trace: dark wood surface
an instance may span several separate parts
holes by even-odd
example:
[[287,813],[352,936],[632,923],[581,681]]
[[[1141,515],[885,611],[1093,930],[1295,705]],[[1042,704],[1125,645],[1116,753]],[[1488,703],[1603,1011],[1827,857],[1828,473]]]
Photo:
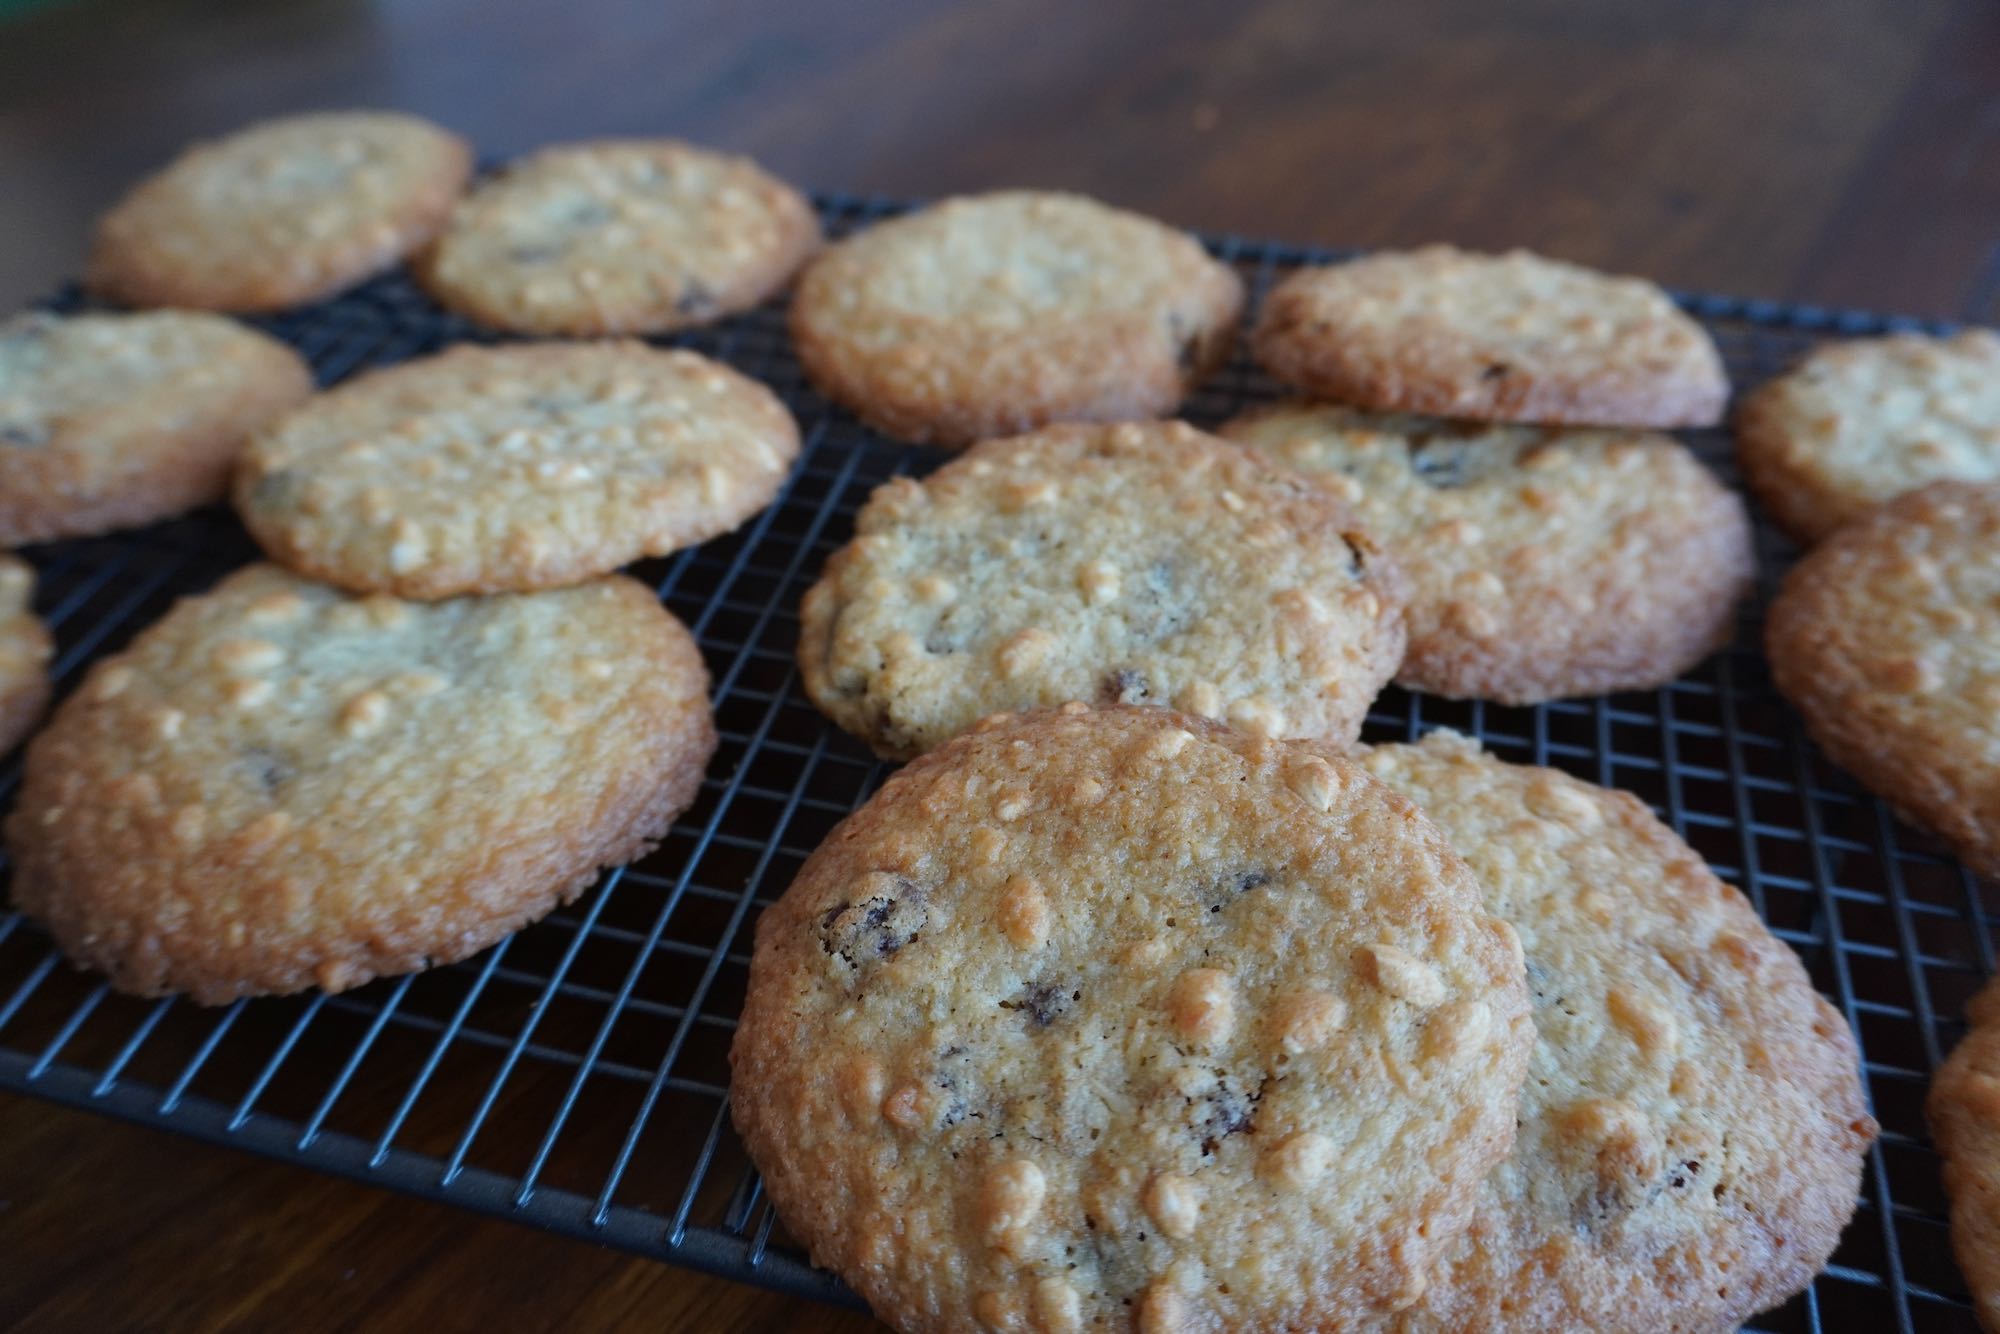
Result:
[[[293,0],[84,0],[0,24],[0,308],[24,302],[76,268],[90,221],[129,181],[190,139],[298,107],[368,104],[410,108],[465,131],[492,155],[594,134],[671,133],[751,153],[808,186],[922,196],[1011,183],[1073,187],[1192,226],[1313,243],[1379,245],[1446,239],[1487,248],[1517,244],[1690,287],[1990,320],[1980,295],[2000,231],[2000,10],[1985,0],[1824,0],[1820,4],[1558,0],[1327,4],[1319,0],[937,0],[849,5],[780,0],[566,0]],[[868,1322],[604,1250],[28,1100],[0,1096],[0,1323],[34,1329],[399,1328],[861,1329]]]

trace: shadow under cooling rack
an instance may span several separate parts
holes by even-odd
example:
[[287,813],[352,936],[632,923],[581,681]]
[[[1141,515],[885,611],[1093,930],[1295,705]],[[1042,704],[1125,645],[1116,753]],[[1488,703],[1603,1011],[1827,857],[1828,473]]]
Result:
[[[804,381],[775,306],[671,341],[720,357],[773,386],[799,416],[807,448],[777,502],[733,535],[634,570],[695,633],[713,675],[721,744],[699,798],[653,855],[605,878],[575,904],[470,961],[346,993],[251,1001],[216,1010],[122,997],[64,963],[35,924],[0,913],[0,1085],[825,1301],[855,1302],[785,1240],[729,1127],[727,1048],[742,998],[753,922],[833,825],[877,787],[887,768],[817,716],[794,682],[795,607],[870,489],[894,474],[931,467],[937,455],[886,443],[822,402]],[[1758,1320],[1764,1330],[1975,1330],[1946,1242],[1944,1203],[1921,1114],[1929,1073],[1957,1035],[1962,1005],[1993,967],[1993,893],[1818,757],[1772,689],[1759,648],[1763,603],[1791,551],[1770,531],[1759,531],[1764,581],[1730,648],[1664,689],[1518,710],[1388,692],[1369,721],[1370,739],[1403,739],[1442,725],[1473,733],[1504,758],[1552,765],[1640,794],[1753,903],[1855,1026],[1882,1139],[1869,1158],[1860,1209],[1829,1269],[1804,1296]],[[39,547],[39,607],[57,632],[59,682],[254,553],[234,519],[217,511],[115,537]],[[398,274],[327,303],[262,322],[311,359],[322,383],[484,334],[441,312]],[[1740,387],[1765,379],[1816,339],[1930,325],[1863,314],[1688,295],[1681,300],[1712,329]],[[1209,244],[1261,293],[1286,268],[1332,255],[1219,237]],[[1187,407],[1205,425],[1276,392],[1241,356]],[[836,236],[901,206],[833,196],[820,209]],[[1737,480],[1725,437],[1706,431],[1688,439],[1726,479]],[[0,764],[0,805],[18,785],[18,755]]]

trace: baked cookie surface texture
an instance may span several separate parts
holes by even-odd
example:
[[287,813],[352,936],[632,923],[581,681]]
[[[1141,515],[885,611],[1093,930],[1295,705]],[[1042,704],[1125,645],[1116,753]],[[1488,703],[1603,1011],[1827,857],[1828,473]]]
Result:
[[45,708],[50,694],[48,664],[53,652],[53,638],[30,608],[35,581],[33,569],[18,558],[0,554],[0,755],[10,751],[26,736]]
[[855,539],[832,556],[802,604],[799,658],[804,687],[820,710],[887,756],[908,758],[943,742],[985,714],[1070,701],[1169,705],[1264,734],[1350,743],[1403,653],[1404,578],[1347,510],[1319,486],[1178,422],[1113,426],[1070,425],[980,445],[921,481],[897,479],[879,488],[857,518]]
[[1151,219],[1071,194],[1013,191],[955,199],[876,225],[836,244],[805,270],[791,308],[791,328],[799,357],[821,391],[894,439],[955,447],[1064,420],[1118,420],[1169,416],[1191,390],[1225,361],[1243,300],[1243,282],[1190,236]]
[[629,342],[455,347],[439,355],[372,372],[329,391],[259,434],[247,450],[235,485],[238,510],[261,545],[286,566],[351,589],[430,599],[470,592],[523,591],[573,583],[728,532],[772,501],[799,450],[798,428],[783,404],[763,385],[699,354]]
[[1815,992],[1798,958],[1766,929],[1749,904],[1635,798],[1549,770],[1500,762],[1465,737],[1435,732],[1419,744],[1378,747],[1363,762],[1372,773],[1423,809],[1470,864],[1492,914],[1512,923],[1523,945],[1537,1040],[1520,1106],[1514,1153],[1481,1185],[1472,1228],[1400,1327],[1407,1330],[1726,1331],[1805,1287],[1830,1256],[1855,1205],[1865,1151],[1876,1133],[1863,1096],[1856,1046],[1843,1018]]
[[392,267],[437,233],[464,189],[472,171],[472,151],[461,138],[418,118],[388,111],[321,112],[268,121],[191,148],[126,195],[99,223],[85,279],[95,293],[125,304],[247,312],[271,311],[328,297]]
[[1408,1305],[1463,1226],[1479,1180],[1507,1150],[1530,1032],[1514,935],[1480,909],[1478,888],[1427,821],[1353,764],[1315,746],[1266,740],[1164,710],[1075,706],[996,721],[904,769],[826,840],[758,925],[746,1006],[733,1048],[733,1116],[786,1225],[898,1330],[1089,1329],[1269,1330],[1355,1327]]
[[1816,547],[1789,572],[1767,618],[1766,639],[1774,682],[1805,718],[1809,733],[1834,761],[1891,803],[1906,818],[1941,835],[1967,864],[1985,876],[2000,874],[2000,484],[1941,482],[1910,492],[1849,524]]
[[671,140],[615,140],[552,147],[510,164],[460,202],[443,233],[414,266],[422,283],[445,305],[491,327],[539,335],[657,334],[708,322],[755,306],[780,288],[819,244],[820,229],[811,205],[802,195],[751,162]]
[[693,798],[715,741],[704,666],[692,639],[641,584],[618,576],[551,593],[411,603],[381,595],[358,599],[258,564],[179,604],[123,651],[99,661],[29,749],[19,800],[6,828],[16,903],[47,926],[74,961],[104,971],[119,989],[147,996],[184,991],[203,1004],[318,986],[332,992],[468,956],[580,894],[603,868],[644,854]]
[[145,524],[224,498],[234,463],[249,433],[312,393],[312,372],[289,346],[225,318],[196,312],[163,311],[134,314],[24,315],[0,322],[0,546],[21,545]]
[[1433,245],[1415,251],[1376,253],[1344,264],[1298,270],[1275,286],[1259,313],[1255,353],[1274,376],[1319,397],[1364,408],[1483,420],[1663,428],[1708,426],[1719,421],[1730,390],[1720,357],[1709,335],[1651,282],[1601,273],[1520,250],[1496,256]]
[[1737,447],[1745,476],[1761,503],[1794,538],[1810,544],[1875,505],[1935,480],[2000,481],[2000,335],[1978,328],[1947,338],[1911,334],[1827,344],[1811,352],[1798,366],[1749,395],[1736,417]]
[[1935,1074],[1926,1106],[1933,1140],[1944,1162],[1943,1179],[1950,1201],[1950,1233],[1954,1256],[1967,1282],[1981,1327],[2000,1332],[2000,986],[1990,981],[1966,1008],[1969,1031]]
[[1514,704],[1656,686],[1681,674],[1732,636],[1736,608],[1755,574],[1751,530],[1743,504],[1685,448],[1667,436],[1640,432],[1500,426],[1364,412],[1332,405],[1290,403],[1254,411],[1224,426],[1221,433],[1327,485],[1390,551],[1410,582],[1409,649],[1396,679],[1414,690]]

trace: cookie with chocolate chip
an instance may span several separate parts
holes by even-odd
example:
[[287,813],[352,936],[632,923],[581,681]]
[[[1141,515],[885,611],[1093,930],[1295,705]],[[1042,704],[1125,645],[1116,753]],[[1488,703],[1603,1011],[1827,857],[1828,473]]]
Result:
[[2000,1331],[2000,983],[1989,981],[1967,1007],[1968,1032],[1935,1073],[1926,1108],[1933,1140],[1943,1160],[1943,1181],[1950,1200],[1950,1237],[1955,1258],[1969,1288],[1981,1328]]
[[0,323],[0,546],[14,546],[150,523],[223,498],[235,459],[251,431],[309,396],[314,382],[306,364],[286,345],[218,315],[165,311],[134,314],[24,314]]
[[780,288],[820,243],[818,219],[804,196],[749,161],[670,140],[622,140],[559,146],[529,155],[477,187],[454,211],[447,227],[414,267],[419,280],[442,304],[490,327],[537,335],[658,334],[708,322],[755,306]]
[[1405,579],[1343,504],[1309,481],[1180,423],[1128,423],[1115,426],[1069,425],[977,446],[921,482],[901,477],[879,488],[858,516],[856,538],[832,557],[802,604],[799,661],[805,690],[824,713],[887,757],[906,758],[933,748],[988,713],[1076,701],[1167,705],[1264,734],[1349,744],[1404,651]]
[[23,560],[0,554],[0,753],[8,752],[26,736],[45,708],[50,692],[47,666],[53,651],[53,640],[31,608],[35,573]]
[[1730,390],[1719,354],[1708,334],[1650,281],[1612,276],[1519,250],[1496,256],[1433,245],[1412,251],[1379,253],[1343,264],[1299,270],[1278,283],[1264,303],[1255,334],[1256,355],[1275,377],[1319,397],[1374,410],[1529,423],[1674,428],[1714,425],[1720,418]]
[[322,299],[394,266],[438,232],[469,181],[473,161],[466,141],[420,118],[397,113],[351,111],[308,114],[262,122],[217,140],[194,146],[125,196],[99,223],[85,279],[95,293],[125,304],[248,312],[269,311]]
[[1254,411],[1223,426],[1222,433],[1318,480],[1346,502],[1395,557],[1411,583],[1408,651],[1396,679],[1414,690],[1521,705],[1557,698],[1657,686],[1680,675],[1732,636],[1736,609],[1754,575],[1751,531],[1743,503],[1677,441],[1654,433],[1478,424],[1290,402]]
[[606,867],[643,855],[694,797],[715,742],[702,659],[691,638],[642,584],[617,576],[554,592],[410,604],[381,594],[358,599],[263,564],[235,573],[210,593],[185,599],[123,651],[100,661],[29,748],[19,800],[6,826],[16,904],[48,927],[70,957],[135,995],[182,993],[205,1005],[316,986],[333,991],[467,957],[575,897]]
[[732,1051],[732,1114],[783,1222],[897,1329],[1323,1329],[1363,1327],[1414,1301],[1467,1222],[1480,1179],[1507,1153],[1531,1031],[1514,933],[1486,913],[1466,867],[1419,812],[1352,763],[1318,746],[1268,740],[1164,710],[1074,706],[991,722],[906,768],[832,834],[758,923],[746,1001]]
[[1060,421],[1165,417],[1226,358],[1244,296],[1241,280],[1189,236],[1150,219],[1070,194],[1014,191],[960,198],[876,225],[830,248],[805,271],[790,313],[799,358],[820,390],[892,438],[952,447]]
[[1803,1290],[1829,1258],[1854,1208],[1865,1154],[1876,1133],[1863,1093],[1854,1038],[1840,1014],[1815,992],[1797,956],[1766,929],[1749,904],[1635,798],[1544,769],[1503,763],[1463,736],[1434,732],[1420,744],[1377,747],[1362,761],[1371,773],[1424,810],[1470,866],[1490,912],[1515,926],[1525,955],[1536,1037],[1511,1156],[1477,1189],[1473,1222],[1419,1302],[1395,1326],[1404,1330],[1723,1331]]
[[245,452],[235,488],[237,506],[251,532],[274,559],[306,574],[350,589],[424,598],[553,587],[579,582],[646,556],[664,554],[731,530],[772,501],[799,449],[797,425],[777,397],[759,383],[696,353],[627,342],[455,347],[439,355],[373,372],[321,395],[260,433]]
[[1937,480],[2000,481],[2000,334],[1977,328],[1948,338],[1911,334],[1824,344],[1805,357],[1797,367],[1760,388],[1744,402],[1736,417],[1737,448],[1744,475],[1761,503],[1787,532],[1803,543],[1812,543],[1878,503]]
[[1766,641],[1774,682],[1803,716],[1811,737],[1834,761],[1887,800],[1906,818],[1941,835],[1970,867],[1984,875],[2000,875],[2000,483],[1937,482],[1901,496],[1837,530],[1790,570],[1767,618]]

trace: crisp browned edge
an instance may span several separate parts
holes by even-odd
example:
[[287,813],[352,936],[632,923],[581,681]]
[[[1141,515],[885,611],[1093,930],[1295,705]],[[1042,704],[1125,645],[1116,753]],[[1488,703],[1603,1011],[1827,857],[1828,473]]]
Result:
[[1296,269],[1268,294],[1252,335],[1253,355],[1275,378],[1324,398],[1379,411],[1400,411],[1465,419],[1560,425],[1672,429],[1703,428],[1720,424],[1731,386],[1707,331],[1680,311],[1674,313],[1700,332],[1707,354],[1700,367],[1680,367],[1674,375],[1631,384],[1615,384],[1603,377],[1516,373],[1491,381],[1471,381],[1431,369],[1454,359],[1418,340],[1403,347],[1393,366],[1371,367],[1352,359],[1340,334],[1313,310],[1308,288],[1325,266]]
[[[830,669],[833,635],[846,604],[837,602],[837,590],[848,566],[862,559],[858,543],[865,517],[882,492],[899,478],[877,487],[855,518],[856,536],[830,555],[800,603],[800,635],[795,653],[804,692],[825,717],[868,744],[881,759],[905,762],[925,753],[923,746],[902,746],[884,736],[884,717],[834,687]],[[1406,610],[1411,594],[1410,584],[1399,563],[1334,495],[1307,480],[1310,491],[1327,506],[1323,527],[1348,545],[1358,561],[1367,553],[1361,578],[1381,602],[1376,624],[1382,635],[1368,666],[1386,685],[1407,650]],[[916,483],[921,486],[956,476],[959,469],[995,453],[1007,452],[1052,433],[1079,440],[1107,424],[1059,423],[1020,435],[984,440]],[[1302,475],[1200,428],[1188,427],[1189,438],[1161,442],[1161,449],[1220,447],[1231,459],[1242,459],[1274,478],[1290,482]],[[1339,750],[1347,743],[1333,737],[1291,739],[1322,742]]]
[[444,153],[444,168],[410,195],[390,237],[375,245],[354,248],[347,263],[329,266],[317,282],[275,280],[217,288],[188,278],[152,251],[114,233],[116,221],[150,187],[190,154],[225,142],[229,136],[193,144],[127,191],[97,222],[86,261],[83,286],[100,297],[134,307],[170,307],[242,314],[274,313],[326,299],[396,266],[432,239],[443,226],[471,179],[475,156],[469,140],[432,122],[423,121]]
[[1774,685],[1800,714],[1813,741],[1841,768],[1883,798],[1905,820],[1938,833],[1971,869],[1986,877],[2000,877],[2000,832],[1982,823],[1972,794],[1962,790],[1933,761],[1932,753],[1910,750],[1893,721],[1882,719],[1872,702],[1875,695],[1842,645],[1828,648],[1822,628],[1848,624],[1824,581],[1838,576],[1827,572],[1848,552],[1865,550],[1883,535],[1920,520],[1942,496],[1985,496],[2000,507],[2000,485],[1941,481],[1905,493],[1870,510],[1817,545],[1787,573],[1766,615],[1765,646]]
[[[607,867],[642,857],[662,840],[672,819],[693,801],[717,744],[706,665],[692,636],[647,587],[625,576],[612,576],[630,605],[652,609],[671,629],[661,644],[661,667],[693,670],[689,704],[662,728],[653,753],[652,782],[635,781],[619,793],[589,829],[574,829],[512,849],[515,866],[569,868],[517,888],[514,912],[473,922],[468,929],[437,928],[431,941],[396,948],[370,944],[367,965],[344,976],[342,991],[382,977],[439,967],[473,955],[576,898]],[[41,821],[24,801],[4,821],[5,844],[15,860],[14,904],[49,930],[74,965],[104,973],[115,989],[143,997],[184,994],[197,1005],[220,1005],[247,996],[288,994],[319,986],[314,961],[267,956],[268,969],[256,975],[217,975],[199,962],[174,961],[159,985],[136,985],[122,974],[122,958],[72,934],[77,924],[64,905],[79,895],[78,886],[46,884],[40,854]],[[63,716],[60,708],[49,726],[29,744],[21,795],[30,794],[29,776],[41,764]]]
[[[1276,741],[1255,738],[1219,722],[1157,706],[1119,705],[1096,707],[1070,704],[991,716],[901,768],[869,801],[841,821],[801,867],[784,893],[756,922],[743,1016],[730,1045],[732,1123],[763,1180],[774,1207],[817,1264],[831,1265],[866,1300],[877,1316],[902,1329],[964,1328],[964,1323],[910,1307],[875,1272],[840,1265],[812,1229],[794,1226],[823,1214],[810,1164],[800,1168],[784,1155],[785,1131],[763,1123],[757,1089],[768,1063],[757,1045],[759,977],[776,967],[773,935],[783,927],[787,901],[796,887],[806,883],[826,850],[849,836],[905,785],[957,760],[959,754],[996,730],[1033,728],[1045,720],[1086,715],[1125,715],[1159,728],[1175,727],[1233,747],[1266,746],[1318,754],[1341,766],[1346,774],[1363,782],[1428,838],[1447,863],[1457,865],[1473,915],[1486,921],[1495,947],[1522,962],[1517,935],[1509,924],[1491,914],[1469,868],[1416,804],[1365,770],[1350,752],[1308,740]],[[1515,1008],[1500,1020],[1514,1030],[1513,1059],[1516,1086],[1526,1078],[1534,1037],[1524,973],[1513,974]],[[1474,1193],[1470,1188],[1431,1221],[1451,1232],[1471,1221]],[[1488,1170],[1511,1152],[1515,1126],[1505,1120],[1487,1149]],[[1308,1309],[1299,1317],[1312,1322],[1317,1316]]]

